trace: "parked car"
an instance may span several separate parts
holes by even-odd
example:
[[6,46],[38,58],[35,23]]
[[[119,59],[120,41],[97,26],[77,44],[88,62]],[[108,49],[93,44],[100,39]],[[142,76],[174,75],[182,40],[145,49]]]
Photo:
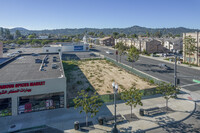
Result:
[[108,51],[105,52],[108,54],[114,54],[112,52]]
[[57,68],[57,64],[53,63],[55,64],[52,64],[52,69],[56,69]]
[[9,53],[8,52],[7,57],[14,57],[15,55],[15,53]]
[[18,53],[22,53],[22,51],[17,51]]

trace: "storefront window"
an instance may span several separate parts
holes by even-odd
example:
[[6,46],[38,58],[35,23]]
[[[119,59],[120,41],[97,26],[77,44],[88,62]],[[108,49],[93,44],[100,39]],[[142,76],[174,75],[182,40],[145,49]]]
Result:
[[51,93],[53,94],[38,95],[22,97],[19,97],[19,103],[18,112],[19,114],[24,113],[38,111],[51,109],[62,108],[64,107],[64,93]]
[[5,99],[0,99],[0,116],[8,116],[12,115],[11,104],[11,98],[7,98]]

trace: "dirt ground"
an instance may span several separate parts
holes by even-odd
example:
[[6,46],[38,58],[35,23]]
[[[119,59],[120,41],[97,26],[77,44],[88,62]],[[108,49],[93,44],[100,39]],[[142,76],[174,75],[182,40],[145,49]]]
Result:
[[84,89],[92,94],[96,89],[96,92],[100,95],[106,94],[113,93],[112,83],[114,82],[118,84],[120,92],[122,88],[128,88],[135,84],[137,89],[143,89],[155,87],[155,85],[150,85],[148,82],[144,81],[138,77],[116,66],[112,63],[105,60],[87,60],[85,61],[67,61],[62,65],[64,65],[65,73],[67,80],[68,81],[67,86],[69,93],[68,93],[70,98],[73,97],[77,96],[77,92],[81,90],[82,89]]

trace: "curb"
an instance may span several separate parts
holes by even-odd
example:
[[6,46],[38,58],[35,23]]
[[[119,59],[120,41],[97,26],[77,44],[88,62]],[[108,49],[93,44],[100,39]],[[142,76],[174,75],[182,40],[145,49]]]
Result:
[[[142,57],[143,57],[155,60],[168,63],[173,64],[175,63],[168,61],[159,59],[155,59],[144,55],[139,55]],[[200,70],[200,67],[193,67],[195,66],[191,67],[180,64],[177,64],[177,66],[179,66],[187,68],[191,68],[195,70]]]

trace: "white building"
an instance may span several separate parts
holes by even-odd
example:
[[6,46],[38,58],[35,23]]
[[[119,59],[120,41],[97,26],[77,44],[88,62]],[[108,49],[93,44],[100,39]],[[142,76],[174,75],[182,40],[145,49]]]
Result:
[[172,52],[177,52],[181,50],[182,50],[183,46],[183,43],[182,38],[173,38],[175,39],[171,38],[169,39],[165,39],[164,42],[164,47],[168,49]]
[[46,45],[43,47],[43,51],[44,53],[59,52],[63,53],[64,52],[71,52],[75,51],[80,52],[85,51],[89,51],[89,44],[85,44],[80,42],[81,43],[56,43],[54,44]]
[[48,39],[50,37],[46,36],[43,36],[41,35],[37,38],[40,39]]
[[[16,57],[10,59],[0,65],[0,76],[1,74],[0,83],[0,116],[19,115],[23,113],[34,112],[44,110],[62,108],[66,107],[66,78],[64,73],[63,68],[59,54],[52,53],[46,54],[32,54],[20,55]],[[56,67],[51,67],[55,64]]]

